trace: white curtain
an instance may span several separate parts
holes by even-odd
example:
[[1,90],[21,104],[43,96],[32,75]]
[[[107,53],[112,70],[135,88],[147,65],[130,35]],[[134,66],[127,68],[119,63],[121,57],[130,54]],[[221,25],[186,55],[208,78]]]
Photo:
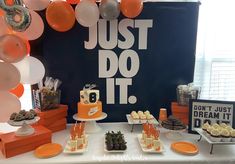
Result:
[[201,98],[203,99],[228,100],[235,101],[235,0],[202,0],[201,3],[199,15],[199,22],[198,31],[197,46],[196,59],[194,79],[194,84],[201,86]]

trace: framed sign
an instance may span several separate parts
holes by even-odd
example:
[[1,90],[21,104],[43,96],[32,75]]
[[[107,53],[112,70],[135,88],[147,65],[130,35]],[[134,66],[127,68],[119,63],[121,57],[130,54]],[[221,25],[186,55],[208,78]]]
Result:
[[231,125],[234,129],[235,125],[235,113],[234,109],[235,105],[235,102],[224,101],[206,100],[195,100],[191,99],[189,103],[189,133],[196,133],[198,132],[194,131],[194,128],[200,128],[202,125],[203,124],[207,122],[211,124],[216,123],[220,124],[221,123],[225,123]]

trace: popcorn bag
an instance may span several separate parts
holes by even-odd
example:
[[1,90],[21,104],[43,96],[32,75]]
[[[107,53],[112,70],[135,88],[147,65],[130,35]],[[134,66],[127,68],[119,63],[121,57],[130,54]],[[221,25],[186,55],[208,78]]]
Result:
[[41,81],[38,85],[39,90],[33,90],[33,104],[34,108],[40,109],[42,111],[58,108],[60,104],[61,92],[58,88],[61,84],[62,83],[61,81],[57,79],[53,79],[52,77],[46,77],[46,79],[43,87],[43,83]]

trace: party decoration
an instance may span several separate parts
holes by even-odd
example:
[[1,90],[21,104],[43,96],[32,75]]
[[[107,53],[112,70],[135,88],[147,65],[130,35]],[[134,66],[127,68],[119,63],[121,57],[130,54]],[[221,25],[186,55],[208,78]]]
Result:
[[143,8],[143,0],[121,0],[120,6],[122,14],[125,16],[129,18],[134,18],[138,16],[141,12]]
[[[0,91],[7,91],[13,88],[14,88],[19,84],[20,80],[20,74],[19,72],[14,65],[10,64],[11,63],[0,62]],[[2,101],[1,98],[0,100]]]
[[21,83],[17,85],[17,87],[9,91],[11,92],[11,93],[15,95],[19,98],[23,95],[24,91],[24,87]]
[[0,16],[3,16],[4,15],[4,11],[0,9]]
[[0,101],[1,99],[0,104],[0,122],[5,122],[9,120],[11,114],[15,112],[19,112],[21,108],[21,104],[18,98],[14,95],[8,92],[4,91],[0,91]]
[[32,10],[29,11],[32,19],[30,26],[24,31],[22,32],[17,32],[17,35],[19,35],[24,38],[28,40],[35,40],[39,38],[43,33],[44,29],[44,24],[42,19],[40,15],[36,12]]
[[60,32],[64,32],[70,30],[73,26],[75,22],[74,10],[73,10],[72,6],[68,3],[64,1],[53,1],[48,7],[46,11],[46,19],[49,25],[55,30]]
[[83,0],[76,6],[75,11],[75,16],[78,22],[79,23],[83,26],[86,27],[90,27],[94,25],[98,22],[99,18],[99,9],[96,3],[93,2],[89,0]]
[[49,4],[50,4],[50,0],[23,0],[24,3],[26,7],[32,10],[39,11],[46,9]]
[[8,25],[15,31],[25,31],[29,26],[31,22],[31,16],[29,12],[26,8],[21,5],[23,5],[22,0],[14,0],[14,5],[10,6],[8,6],[4,0],[1,0],[0,3],[0,8],[4,10],[5,12],[5,18]]
[[5,0],[6,5],[10,6],[14,5],[15,1],[16,0]]
[[115,19],[118,18],[119,14],[120,14],[120,10],[118,1],[116,0],[102,0],[99,7],[100,13],[100,14],[102,17],[103,18],[109,20]]
[[81,1],[79,0],[66,0],[68,3],[73,4],[77,4]]
[[24,58],[27,54],[27,46],[25,41],[18,36],[16,35],[11,34],[7,34],[0,37],[0,59],[6,62],[12,63],[14,62],[18,62]]
[[3,16],[0,16],[0,36],[1,36],[10,32],[10,30],[7,24],[6,25],[6,21],[5,21]]
[[14,63],[14,64],[19,71],[21,76],[21,83],[26,84],[30,84],[32,85],[37,83],[41,81],[43,78],[45,74],[45,69],[42,63],[37,58],[29,56],[26,56],[24,59],[17,63]]

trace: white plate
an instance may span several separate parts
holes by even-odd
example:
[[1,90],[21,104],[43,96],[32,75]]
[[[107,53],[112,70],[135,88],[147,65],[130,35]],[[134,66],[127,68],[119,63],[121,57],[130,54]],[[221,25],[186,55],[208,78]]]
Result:
[[33,124],[39,121],[40,119],[40,117],[36,116],[34,119],[28,120],[17,121],[9,120],[8,123],[9,125],[14,126],[22,126],[25,122],[28,126],[29,125]]
[[[63,153],[70,154],[81,154],[85,152],[87,152],[88,148],[88,142],[82,149],[78,149],[75,151],[70,151],[70,143],[69,145],[70,140],[68,140],[63,151]],[[88,138],[88,135],[86,135],[86,138]]]
[[151,120],[143,120],[139,119],[137,120],[133,120],[130,114],[126,114],[126,117],[128,121],[128,124],[134,124],[139,125],[147,122],[158,125],[159,123],[155,118]]
[[142,134],[138,134],[137,137],[140,145],[143,152],[148,153],[154,153],[159,154],[157,153],[162,153],[166,150],[164,150],[164,146],[162,142],[161,140],[161,146],[159,147],[161,147],[159,151],[157,151],[153,149],[147,149],[144,143],[143,142],[142,138]]
[[[110,153],[123,153],[127,151],[127,147],[126,150],[110,150],[112,151],[107,150],[105,141],[105,137],[104,140],[104,151]],[[125,139],[125,141],[126,141],[126,140]]]

